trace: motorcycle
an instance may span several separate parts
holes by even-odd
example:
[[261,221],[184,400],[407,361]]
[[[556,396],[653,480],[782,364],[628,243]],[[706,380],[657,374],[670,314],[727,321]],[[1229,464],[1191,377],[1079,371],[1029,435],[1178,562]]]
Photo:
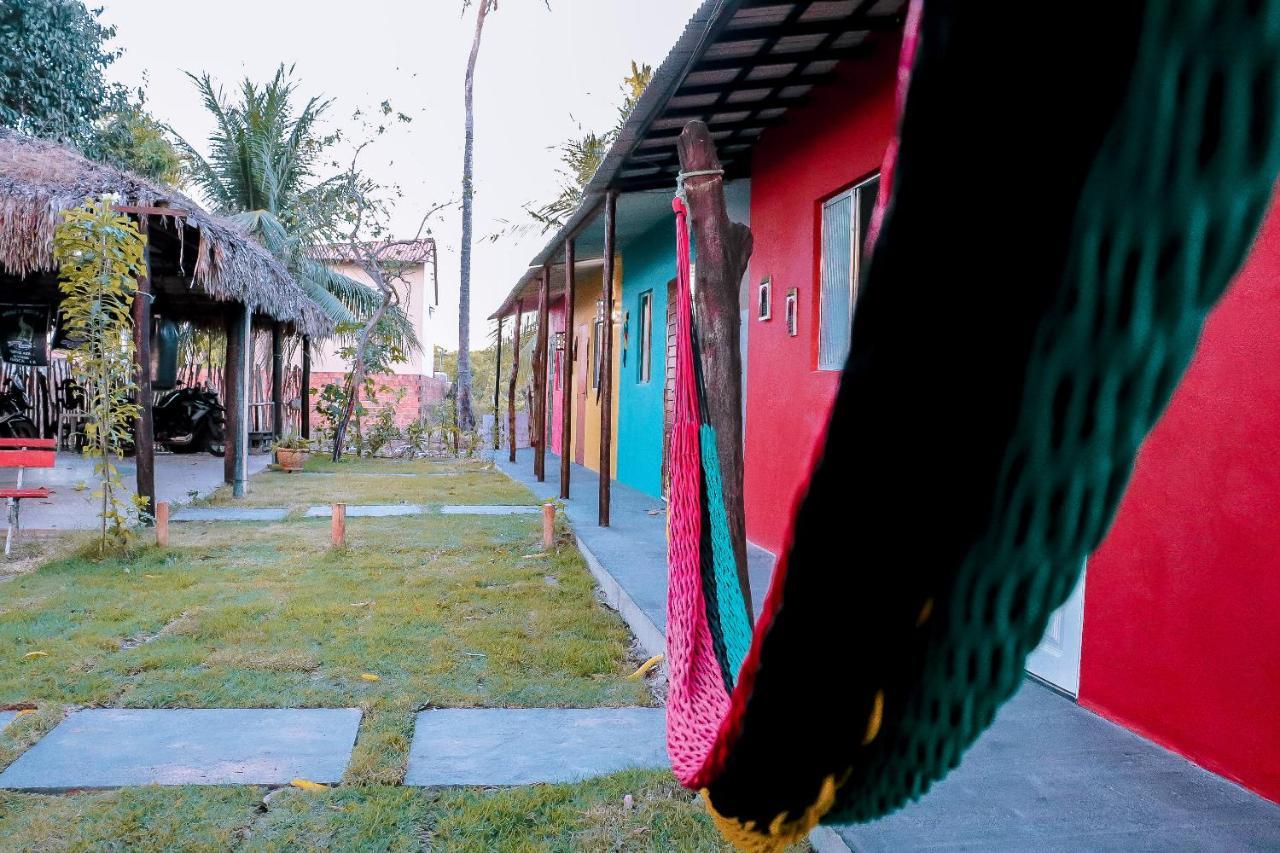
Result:
[[198,387],[181,387],[157,395],[153,408],[154,437],[157,443],[174,453],[181,454],[208,452],[215,456],[223,456],[225,452],[225,410],[215,392]]
[[0,437],[9,438],[39,438],[39,432],[35,424],[27,413],[31,410],[31,404],[22,385],[17,379],[13,378],[4,392],[0,392]]

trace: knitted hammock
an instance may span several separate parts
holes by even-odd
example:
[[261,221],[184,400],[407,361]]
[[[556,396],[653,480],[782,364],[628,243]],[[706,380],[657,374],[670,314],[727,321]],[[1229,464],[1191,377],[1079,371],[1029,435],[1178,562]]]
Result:
[[[713,437],[700,412],[690,300],[688,222],[684,202],[675,199],[678,265],[675,409],[670,448],[667,750],[680,782],[701,792],[721,832],[744,850],[770,850],[798,840],[818,822],[871,821],[918,797],[953,767],[1021,683],[1024,663],[1108,527],[1141,442],[1161,413],[1193,353],[1204,319],[1248,251],[1280,164],[1280,0],[1126,0],[1108,5],[1105,21],[1051,4],[913,0],[901,51],[898,133],[886,156],[872,234],[874,248],[853,321],[851,347],[825,433],[817,445],[760,618],[750,635],[728,538]],[[1011,20],[1025,37],[1007,38]]]

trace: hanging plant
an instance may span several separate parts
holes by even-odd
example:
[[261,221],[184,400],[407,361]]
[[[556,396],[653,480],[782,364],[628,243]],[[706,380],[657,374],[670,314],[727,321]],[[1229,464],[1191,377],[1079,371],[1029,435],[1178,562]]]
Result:
[[105,196],[64,212],[54,238],[54,255],[60,269],[61,310],[68,333],[83,342],[69,353],[70,368],[75,379],[85,391],[87,414],[84,454],[94,459],[94,469],[100,485],[94,495],[102,500],[100,555],[113,545],[126,545],[130,537],[130,513],[147,513],[146,499],[128,494],[115,461],[132,438],[132,427],[140,412],[137,402],[133,331],[131,309],[142,269],[145,240],[129,217],[111,210],[112,196]]

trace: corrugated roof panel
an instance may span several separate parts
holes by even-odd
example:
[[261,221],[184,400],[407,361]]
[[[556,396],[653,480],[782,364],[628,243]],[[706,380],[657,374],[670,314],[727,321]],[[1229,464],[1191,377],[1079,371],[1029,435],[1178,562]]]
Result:
[[717,103],[718,98],[717,94],[712,93],[697,95],[684,95],[671,98],[667,106],[674,109],[707,106]]
[[738,10],[729,23],[727,29],[730,30],[748,27],[766,26],[773,25],[783,22],[791,13],[794,8],[794,4],[777,4],[766,6],[757,6]]
[[682,86],[722,85],[735,79],[738,73],[738,69],[723,69],[721,70],[695,71],[689,74],[685,79]]
[[744,89],[731,92],[725,99],[726,103],[735,104],[747,104],[760,101],[768,97],[772,90],[763,88],[756,89]]
[[806,22],[815,21],[836,20],[850,16],[860,4],[861,0],[818,0],[812,2],[798,20]]
[[838,64],[839,60],[820,60],[809,63],[805,69],[805,74],[815,75],[826,74],[834,71]]
[[842,33],[832,44],[832,47],[836,49],[845,49],[850,48],[862,43],[868,36],[868,31],[854,31]]
[[790,74],[796,67],[797,63],[791,62],[782,62],[756,66],[749,71],[745,77],[746,80],[754,82],[780,78]]
[[777,41],[769,55],[773,56],[806,52],[817,49],[828,38],[828,34],[815,34],[784,36]]
[[812,85],[796,85],[782,88],[778,95],[783,98],[798,98],[806,94],[812,89]]
[[711,45],[703,54],[703,58],[712,60],[723,59],[750,58],[758,54],[765,44],[765,39],[745,39],[747,40],[719,42]]

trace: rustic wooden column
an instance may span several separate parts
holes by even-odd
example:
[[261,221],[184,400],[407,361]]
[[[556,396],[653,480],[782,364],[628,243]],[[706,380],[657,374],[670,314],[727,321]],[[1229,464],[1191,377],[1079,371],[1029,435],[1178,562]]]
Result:
[[515,304],[512,356],[512,363],[508,391],[509,461],[515,463],[517,453],[516,398],[521,346],[521,326],[522,304],[518,299]]
[[250,389],[252,367],[254,363],[253,350],[252,308],[248,305],[244,305],[240,317],[236,319],[242,326],[241,334],[243,342],[240,353],[240,362],[237,367],[240,374],[239,417],[239,428],[234,436],[237,445],[235,474],[232,486],[233,497],[242,497],[245,493],[248,475],[248,466],[250,415],[249,408],[251,396]]
[[561,376],[561,425],[562,435],[560,453],[560,499],[569,499],[572,451],[572,402],[574,306],[576,283],[575,239],[571,238],[565,242],[564,339]]
[[241,420],[241,399],[244,395],[241,370],[242,358],[245,346],[242,308],[237,306],[228,310],[225,323],[226,345],[223,385],[226,422],[224,434],[224,481],[228,484],[234,483],[238,469],[239,436]]
[[752,616],[746,545],[744,492],[740,336],[740,282],[746,271],[753,245],[749,227],[729,220],[725,203],[721,165],[710,132],[704,122],[689,122],[677,140],[682,172],[711,172],[685,179],[693,241],[697,251],[696,279],[694,283],[695,317],[705,387],[716,390],[707,395],[708,421],[715,430],[723,484],[723,493],[739,578],[750,620]]
[[149,236],[149,216],[141,213],[138,217],[138,229],[144,240],[142,274],[138,277],[132,311],[136,376],[139,413],[135,421],[136,494],[146,500],[146,514],[155,513],[156,507],[152,376],[151,365],[152,286],[151,275],[151,250]]
[[548,357],[550,280],[551,268],[549,262],[543,266],[538,299],[538,324],[535,353],[533,364],[535,424],[534,451],[534,466],[536,478],[540,482],[545,481],[545,468],[547,409],[547,365]]
[[500,417],[500,396],[503,338],[502,333],[503,319],[500,315],[497,319],[497,335],[495,369],[495,381],[493,405],[494,411],[493,432],[493,446],[495,451],[499,451],[501,442]]
[[311,437],[311,409],[310,405],[311,391],[311,349],[309,336],[303,335],[302,340],[300,394],[300,420],[301,436],[308,441]]
[[273,436],[277,439],[281,438],[284,433],[283,366],[283,330],[281,322],[274,322],[271,329],[271,384],[272,406],[272,426]]
[[608,527],[610,523],[613,389],[612,383],[613,335],[613,295],[614,287],[616,239],[616,214],[617,192],[612,190],[607,193],[604,208],[604,260],[602,287],[603,301],[603,316],[601,341],[600,388],[601,410],[599,475],[599,502],[598,525]]

